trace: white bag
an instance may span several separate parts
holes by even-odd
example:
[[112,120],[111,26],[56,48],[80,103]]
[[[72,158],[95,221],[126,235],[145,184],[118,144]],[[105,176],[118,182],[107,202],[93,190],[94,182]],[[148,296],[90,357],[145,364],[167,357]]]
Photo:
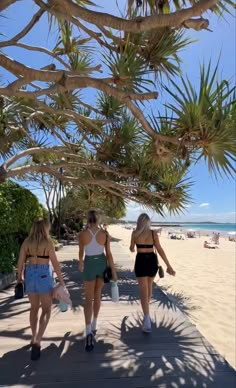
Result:
[[119,290],[117,282],[113,281],[111,281],[111,294],[112,302],[117,303],[119,302]]

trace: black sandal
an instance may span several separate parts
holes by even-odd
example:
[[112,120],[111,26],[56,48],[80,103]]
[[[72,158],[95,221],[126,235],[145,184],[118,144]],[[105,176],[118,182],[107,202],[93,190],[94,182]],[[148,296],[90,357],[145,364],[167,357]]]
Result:
[[91,333],[87,335],[86,338],[86,342],[85,349],[87,352],[91,352],[94,348],[94,337],[92,333]]
[[33,345],[32,343],[31,356],[31,360],[36,361],[40,358],[41,352],[41,348],[38,344],[34,343]]

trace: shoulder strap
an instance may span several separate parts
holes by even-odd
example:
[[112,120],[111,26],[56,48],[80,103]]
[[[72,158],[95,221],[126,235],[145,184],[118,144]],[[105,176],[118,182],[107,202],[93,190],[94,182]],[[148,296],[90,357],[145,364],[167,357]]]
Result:
[[90,228],[88,228],[87,231],[89,231],[92,236],[93,238],[94,236],[94,234]]
[[153,230],[151,230],[152,233],[153,245],[155,242]]

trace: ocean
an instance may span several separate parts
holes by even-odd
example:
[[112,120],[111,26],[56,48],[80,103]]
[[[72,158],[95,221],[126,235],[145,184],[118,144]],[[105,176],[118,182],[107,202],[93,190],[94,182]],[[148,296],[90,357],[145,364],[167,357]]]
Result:
[[222,223],[218,224],[181,224],[181,227],[188,229],[208,230],[211,231],[220,232],[225,235],[226,234],[229,232],[235,232],[236,230],[236,224],[225,224]]
[[[180,229],[182,228],[187,229],[191,229],[202,230],[202,231],[206,230],[210,232],[219,232],[224,235],[225,235],[229,232],[236,232],[236,224],[222,223],[208,223],[210,224],[205,223],[201,223],[193,224],[195,223],[189,224],[179,223],[173,223],[173,227],[170,222],[168,226],[176,229]],[[155,226],[159,223],[153,223],[153,227],[155,224]]]
[[[236,232],[236,224],[234,223],[182,223],[174,222],[176,223],[160,222],[152,222],[152,227],[154,228],[161,227],[165,228],[169,228],[173,230],[188,229],[192,229],[200,231],[209,231],[210,233],[215,232],[220,232],[221,234],[226,236],[229,232]],[[131,229],[135,227],[136,223],[136,222],[132,221],[128,221],[126,225],[129,225],[128,229]]]

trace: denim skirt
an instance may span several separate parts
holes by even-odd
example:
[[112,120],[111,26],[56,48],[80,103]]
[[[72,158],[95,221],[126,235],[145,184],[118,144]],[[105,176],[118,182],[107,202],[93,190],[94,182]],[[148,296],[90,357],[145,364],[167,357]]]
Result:
[[55,284],[54,280],[53,275],[52,267],[48,264],[27,264],[25,270],[25,292],[28,294],[46,294],[50,293],[53,289]]

